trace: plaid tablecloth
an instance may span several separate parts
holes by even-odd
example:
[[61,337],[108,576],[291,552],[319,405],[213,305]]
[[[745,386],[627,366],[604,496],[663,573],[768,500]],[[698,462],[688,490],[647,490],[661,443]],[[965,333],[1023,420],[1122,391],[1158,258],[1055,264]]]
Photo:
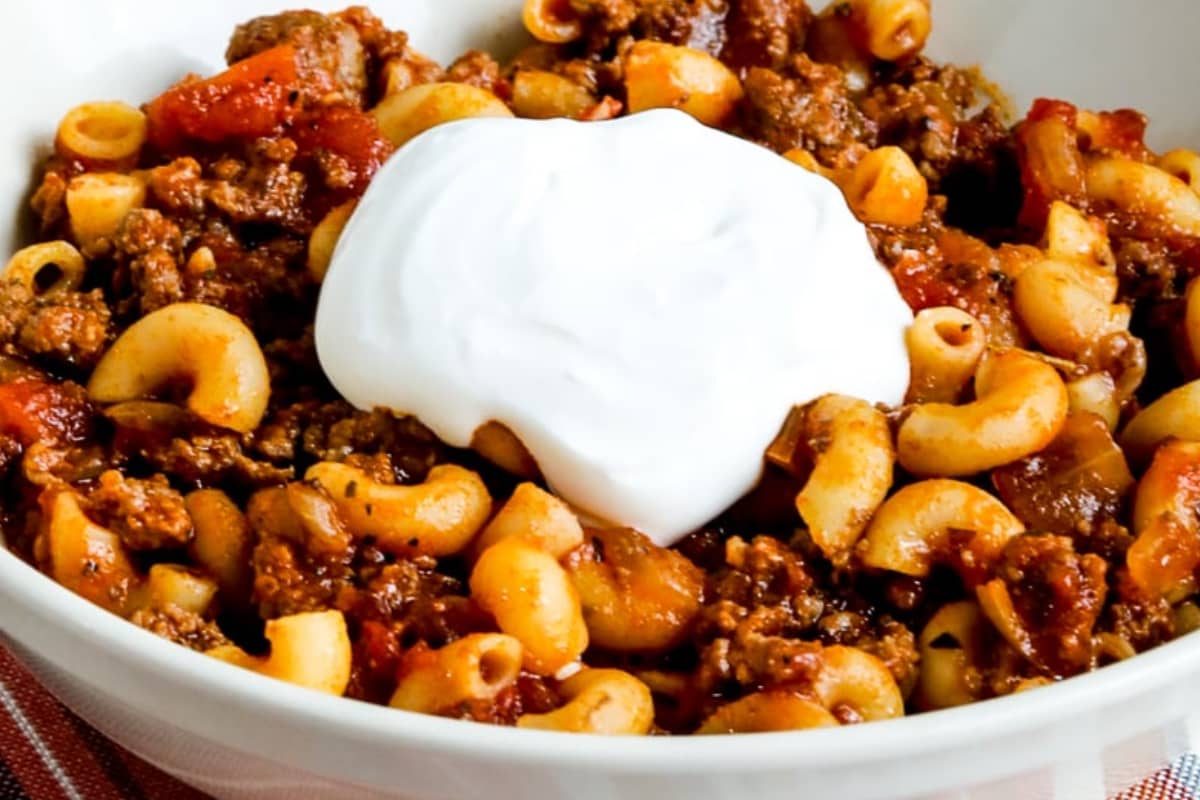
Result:
[[[102,736],[51,697],[19,663],[0,647],[0,800],[160,800],[204,800],[204,795],[181,784]],[[1109,800],[1200,800],[1200,756],[1189,752],[1136,786]]]

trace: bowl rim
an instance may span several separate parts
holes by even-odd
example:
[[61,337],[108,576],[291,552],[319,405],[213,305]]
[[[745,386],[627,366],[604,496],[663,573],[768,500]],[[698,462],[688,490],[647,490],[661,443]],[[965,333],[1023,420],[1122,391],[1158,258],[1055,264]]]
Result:
[[[136,660],[144,669],[169,671],[182,681],[219,693],[230,705],[267,707],[275,714],[290,716],[316,729],[351,730],[400,744],[420,742],[421,747],[501,759],[512,765],[532,765],[552,759],[559,764],[610,771],[661,773],[692,769],[702,760],[706,770],[789,769],[862,763],[867,752],[872,762],[967,746],[974,741],[1005,737],[1052,724],[1066,716],[1116,705],[1193,673],[1200,664],[1200,637],[1186,635],[1121,662],[1038,689],[958,707],[866,724],[816,730],[713,736],[616,737],[531,730],[448,719],[323,694],[263,676],[211,658],[161,638],[75,595],[0,545],[0,588],[49,619],[54,619],[84,647],[109,647],[119,659]],[[36,643],[13,637],[42,658]],[[96,679],[82,676],[68,666],[65,670],[87,683]]]

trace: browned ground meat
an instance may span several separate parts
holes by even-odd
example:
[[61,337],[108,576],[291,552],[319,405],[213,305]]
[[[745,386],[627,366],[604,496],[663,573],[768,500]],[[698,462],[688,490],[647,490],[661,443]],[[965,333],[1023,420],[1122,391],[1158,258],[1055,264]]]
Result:
[[342,461],[354,451],[388,453],[392,458],[397,480],[401,482],[421,481],[429,469],[443,457],[444,449],[429,430],[412,417],[398,416],[381,408],[368,412],[355,410],[343,401],[320,407],[315,417],[302,429],[303,450],[317,460]]
[[339,606],[356,618],[389,624],[407,641],[423,641],[438,647],[471,632],[488,630],[491,623],[489,615],[481,611],[476,604],[465,596],[466,588],[463,582],[437,571],[437,562],[432,558],[402,559],[388,564],[374,548],[365,548],[358,560],[366,562],[358,571],[358,582],[361,588],[343,592],[338,601]]
[[885,616],[878,624],[875,629],[866,633],[850,644],[874,655],[881,660],[891,673],[903,691],[910,689],[915,685],[918,678],[920,659],[915,633],[899,621]]
[[622,37],[627,35],[692,47],[715,56],[720,53],[726,37],[725,22],[731,4],[725,0],[569,0],[571,8],[586,20],[590,51],[603,50]]
[[997,573],[1007,585],[1017,614],[1030,638],[1026,655],[1041,669],[1052,675],[1070,675],[1087,668],[1093,657],[1092,632],[1103,607],[1106,590],[1107,563],[1095,554],[1076,554],[1070,539],[1062,536],[1027,534],[1013,539],[1006,548]]
[[1022,249],[1010,247],[992,248],[982,241],[929,219],[921,228],[891,229],[875,226],[868,228],[878,257],[890,269],[902,296],[915,311],[938,306],[953,306],[965,310],[981,322],[987,335],[989,344],[996,347],[1022,346],[1027,338],[1017,321],[1012,300],[1011,264],[1028,256]]
[[[146,208],[134,210],[126,217],[118,234],[115,244],[119,255],[134,257],[160,250],[174,256],[181,252],[183,247],[183,235],[178,223],[170,219],[160,211]],[[171,175],[161,186],[163,190],[179,186],[178,175],[190,175],[194,166],[190,158],[173,162],[166,174]],[[156,192],[160,190],[159,180],[151,179],[151,191]],[[163,198],[170,197],[164,193]]]
[[118,452],[141,458],[158,470],[172,476],[183,483],[195,485],[211,485],[230,480],[248,486],[260,486],[276,484],[291,479],[295,471],[289,466],[281,467],[246,456],[238,436],[222,433],[203,433],[182,437],[173,436],[165,438],[154,434],[146,436],[125,430],[118,431],[114,444]]
[[1115,521],[1132,480],[1124,456],[1113,440],[1103,419],[1092,415],[1072,419],[1053,443],[1038,454],[1022,459],[993,471],[992,480],[1005,504],[1030,528],[1086,538],[1088,533],[1107,521]]
[[303,227],[305,223],[303,205],[306,179],[303,173],[291,169],[290,165],[296,154],[296,145],[289,139],[276,140],[263,140],[253,149],[249,163],[234,159],[225,159],[216,163],[213,168],[214,180],[209,184],[207,197],[209,201],[235,223],[275,223],[287,228]]
[[[828,592],[799,552],[776,538],[759,536],[747,543],[735,537],[726,543],[726,567],[712,575],[705,597],[706,603],[695,626],[695,641],[702,647],[694,688],[703,695],[734,689],[744,691],[787,685],[800,688],[811,681],[819,667],[821,645],[842,644],[858,647],[879,657],[903,688],[915,684],[919,660],[914,633],[898,621],[869,608],[851,609],[844,600]],[[698,723],[699,715],[689,722]]]
[[733,637],[715,639],[700,651],[700,666],[696,674],[696,687],[707,695],[731,691],[752,691],[765,687],[787,684],[810,684],[819,671],[822,646],[816,642],[781,636],[769,632],[781,628],[783,612],[777,609],[757,609],[734,629]]
[[[891,82],[875,87],[860,103],[862,110],[875,124],[879,132],[879,143],[897,145],[908,152],[927,177],[935,180],[947,171],[955,160],[962,157],[959,152],[959,127],[967,112],[975,103],[977,82],[967,71],[953,66],[937,66],[924,59],[920,59],[900,70]],[[1007,137],[1006,128],[1000,131]]]
[[13,332],[16,345],[35,360],[50,364],[87,369],[95,366],[109,342],[111,312],[101,292],[64,292],[34,297],[19,285],[10,284],[0,288],[0,307],[7,310],[7,321],[0,324],[0,334]]
[[735,538],[726,543],[726,563],[729,567],[713,577],[706,595],[707,600],[728,601],[742,607],[775,606],[786,608],[797,629],[801,630],[814,624],[824,609],[823,601],[817,593],[816,582],[803,557],[780,540],[765,536],[757,536],[749,542]]
[[158,211],[150,209],[139,209],[128,215],[115,241],[117,263],[124,266],[124,273],[131,293],[119,309],[122,315],[132,313],[135,301],[137,311],[144,314],[183,299],[183,279],[178,265],[183,243],[183,236],[179,226]]
[[203,652],[216,647],[230,644],[229,640],[221,631],[215,622],[206,620],[193,612],[184,610],[173,604],[169,604],[165,608],[143,609],[134,612],[130,618],[132,622],[159,636],[194,650]]
[[803,54],[792,57],[785,70],[778,72],[762,68],[750,68],[744,80],[745,95],[741,116],[746,135],[781,153],[794,148],[802,148],[813,153],[820,162],[829,166],[841,166],[852,162],[874,145],[876,134],[873,124],[859,111],[850,94],[841,71],[835,67],[817,64]]
[[541,714],[549,712],[561,706],[562,699],[552,686],[552,681],[540,676],[523,671],[513,685],[507,688],[493,701],[484,703],[472,702],[465,705],[461,710],[459,718],[505,725],[514,725],[522,714]]
[[745,70],[751,67],[764,67],[776,70],[784,68],[791,54],[801,50],[812,15],[805,0],[742,0],[732,3],[726,23],[727,39],[721,58],[737,70]]
[[436,572],[436,560],[428,557],[412,560],[403,559],[397,562],[367,567],[362,574],[365,585],[343,601],[343,605],[352,606],[363,619],[372,619],[380,621],[402,621],[417,602],[424,598],[435,598],[447,594],[462,594],[464,589],[460,582]]
[[1111,519],[1103,519],[1098,524],[1090,526],[1083,530],[1076,530],[1073,535],[1076,550],[1082,553],[1095,553],[1113,563],[1120,563],[1124,558],[1126,552],[1134,539],[1132,532],[1125,526]]
[[185,296],[182,276],[175,257],[164,249],[155,249],[131,261],[129,265],[131,281],[139,298],[139,309],[142,314],[146,314],[169,305],[182,301]]
[[164,476],[156,475],[148,479],[126,478],[118,470],[109,470],[100,475],[96,488],[88,495],[88,511],[96,521],[118,534],[126,547],[136,551],[180,547],[192,538],[192,524],[181,494],[171,487]]
[[353,6],[333,16],[355,29],[364,49],[369,83],[367,95],[368,107],[384,95],[386,90],[398,91],[416,85],[441,80],[444,71],[438,63],[418,52],[410,46],[408,36],[405,32],[386,28],[380,19],[363,6]]
[[484,88],[502,97],[510,97],[511,91],[503,76],[500,64],[489,54],[476,50],[471,50],[461,56],[447,68],[445,76],[446,80]]
[[22,447],[20,442],[8,434],[0,433],[0,477],[3,477],[11,467],[19,461],[22,455]]
[[200,216],[205,210],[205,185],[202,179],[202,168],[199,162],[190,157],[180,157],[168,163],[155,167],[149,171],[148,191],[158,206],[164,211],[174,214],[188,216]]
[[48,167],[31,199],[32,209],[39,223],[38,227],[42,235],[49,236],[66,217],[66,207],[65,202],[68,178],[63,171]]
[[352,565],[357,549],[324,492],[301,482],[286,487],[262,490],[252,497],[247,508],[247,519],[259,542],[253,553],[254,581],[253,596],[262,617],[266,619],[332,607],[343,592],[352,591],[355,577]]
[[729,9],[728,0],[644,0],[639,15],[639,36],[686,46],[703,51],[715,56],[721,52],[726,35],[724,22]]
[[36,442],[27,448],[21,461],[22,476],[33,485],[44,487],[66,484],[77,484],[97,478],[108,469],[121,463],[121,459],[115,459],[100,446],[93,444],[88,444],[65,447]]
[[1183,261],[1167,242],[1149,241],[1125,238],[1112,243],[1121,282],[1121,296],[1137,299],[1168,299],[1178,296],[1181,289],[1178,274],[1183,271]]
[[727,569],[715,575],[706,594],[706,603],[695,625],[696,640],[703,644],[697,682],[701,692],[713,692],[730,684],[753,688],[810,679],[819,665],[820,644],[798,638],[816,623],[825,607],[802,557],[778,540],[760,535],[748,543],[736,538],[727,544]]
[[363,46],[355,27],[332,16],[312,11],[288,11],[280,14],[255,18],[236,27],[226,52],[226,60],[230,64],[280,44],[289,44],[295,47],[309,70],[321,72],[331,79],[341,100],[357,105],[362,104],[367,86],[365,55]]
[[353,573],[349,565],[349,554],[339,557],[316,557],[306,552],[302,546],[283,537],[269,534],[262,536],[253,553],[254,581],[253,596],[261,616],[265,619],[330,608],[342,590],[353,586]]
[[18,338],[24,321],[28,318],[29,308],[33,298],[31,293],[20,282],[10,282],[0,286],[0,343],[12,343]]
[[[273,336],[281,315],[277,303],[282,299],[309,302],[315,297],[315,287],[301,260],[306,247],[303,235],[272,236],[264,243],[247,249],[234,229],[243,225],[277,225],[306,231],[310,224],[301,203],[305,177],[292,169],[285,163],[295,151],[289,140],[264,140],[254,147],[247,161],[225,158],[212,165],[212,178],[204,178],[191,159],[179,159],[151,173],[150,191],[177,212],[169,216],[161,210],[143,209],[130,213],[116,239],[114,286],[119,297],[117,307],[121,316],[144,313],[181,300],[211,303],[252,322],[258,321],[261,334]],[[288,330],[298,327],[294,320],[283,323]],[[198,257],[199,248],[206,248],[205,258]]]
[[[245,159],[228,156],[213,163],[207,171],[191,157],[180,158],[150,171],[149,190],[164,211],[184,217],[200,217],[210,207],[220,211],[232,223],[272,223],[294,230],[307,230],[308,222],[303,205],[307,177],[291,167],[298,153],[296,144],[291,138],[265,138],[256,141],[249,149]],[[178,254],[183,244],[183,235],[156,227],[154,220],[134,219],[138,228],[124,235],[123,250],[130,254],[147,252],[153,244]],[[187,239],[195,238],[199,232],[189,226]]]
[[1122,570],[1117,574],[1116,591],[1119,599],[1107,606],[1099,628],[1125,638],[1138,652],[1172,639],[1177,634],[1173,609],[1168,601],[1162,598],[1148,598],[1138,591],[1129,578],[1127,571]]
[[[369,65],[377,70],[388,60],[394,58],[402,58],[414,55],[406,32],[386,28],[381,19],[364,6],[352,6],[332,16],[352,27],[357,32],[360,41],[365,49]],[[432,63],[429,59],[422,59],[427,62]]]
[[616,35],[627,33],[638,18],[640,7],[646,0],[568,0],[570,7],[574,12],[588,21],[588,29],[594,39],[594,46],[599,46],[602,41]]

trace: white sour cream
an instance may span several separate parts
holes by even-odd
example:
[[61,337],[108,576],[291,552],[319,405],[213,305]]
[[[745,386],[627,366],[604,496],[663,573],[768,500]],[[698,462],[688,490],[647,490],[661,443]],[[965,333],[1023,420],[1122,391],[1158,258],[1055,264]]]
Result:
[[379,171],[343,233],[323,287],[316,323],[316,343],[323,368],[338,391],[359,407],[383,406],[413,414],[450,445],[467,446],[476,428],[492,419],[505,424],[525,443],[554,491],[584,513],[641,530],[664,545],[705,524],[754,486],[761,473],[763,454],[792,406],[832,391],[892,405],[902,401],[910,373],[902,334],[913,318],[835,185],[760,147],[703,126],[679,111],[653,111],[609,122],[470,120],[438,127],[407,144]]

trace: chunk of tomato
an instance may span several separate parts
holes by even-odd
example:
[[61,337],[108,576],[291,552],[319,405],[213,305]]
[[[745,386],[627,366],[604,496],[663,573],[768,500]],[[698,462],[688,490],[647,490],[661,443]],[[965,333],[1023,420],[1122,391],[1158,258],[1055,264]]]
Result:
[[291,45],[282,45],[264,51],[236,63],[218,75],[205,79],[190,78],[176,85],[147,105],[148,139],[152,145],[166,152],[176,151],[189,140],[217,143],[230,139],[251,139],[272,134],[294,120],[301,112],[303,84],[297,62],[297,51]]
[[92,410],[81,388],[72,384],[59,384],[33,379],[20,379],[9,383],[0,384],[0,433],[8,434],[26,446],[39,442],[56,445],[83,440],[90,434]]
[[360,195],[376,172],[395,149],[391,142],[382,134],[374,117],[355,107],[340,105],[323,107],[307,113],[295,123],[291,133],[303,155],[312,155],[322,150],[342,159],[350,170],[349,181],[344,191],[353,196]]

